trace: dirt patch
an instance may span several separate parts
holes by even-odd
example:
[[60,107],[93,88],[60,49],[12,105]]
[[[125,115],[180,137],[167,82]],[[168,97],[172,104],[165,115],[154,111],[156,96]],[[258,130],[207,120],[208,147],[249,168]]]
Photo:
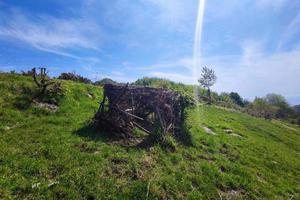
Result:
[[242,138],[244,136],[239,135],[241,134],[233,133],[235,132],[231,129],[226,128],[225,130],[224,128],[224,132],[230,135],[230,136]]
[[149,155],[145,154],[147,155],[144,155],[142,160],[143,166],[148,167],[150,167],[154,165],[155,164],[155,160]]
[[128,162],[129,161],[125,158],[111,158],[110,161],[115,164],[127,164]]
[[75,144],[74,147],[77,148],[82,152],[89,153],[94,153],[95,155],[95,152],[99,152],[97,148],[96,147],[92,147],[85,143],[81,143],[79,144]]
[[228,135],[230,135],[230,136],[242,138],[242,136],[238,134],[234,133],[232,133]]
[[219,191],[220,199],[227,200],[244,199],[241,197],[243,197],[245,193],[244,190],[240,189],[242,190],[231,190],[223,191]]
[[202,155],[198,155],[197,157],[201,159],[207,160],[209,163],[213,163],[216,159],[212,157],[209,157],[205,155],[200,154]]
[[32,103],[34,107],[35,107],[48,110],[53,112],[57,111],[58,107],[57,105],[53,104],[51,104],[43,102],[33,101],[33,103]]

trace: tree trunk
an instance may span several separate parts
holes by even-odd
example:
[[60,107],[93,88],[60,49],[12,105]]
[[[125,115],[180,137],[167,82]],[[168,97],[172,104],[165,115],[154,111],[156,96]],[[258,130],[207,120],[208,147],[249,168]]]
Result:
[[211,94],[210,89],[209,87],[207,91],[208,97],[208,104],[211,104]]

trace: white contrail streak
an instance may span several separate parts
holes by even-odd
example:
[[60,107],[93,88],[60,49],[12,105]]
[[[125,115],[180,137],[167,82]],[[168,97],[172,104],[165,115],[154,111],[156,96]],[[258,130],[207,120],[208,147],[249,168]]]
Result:
[[[201,61],[201,49],[202,45],[201,43],[202,39],[203,25],[204,14],[205,8],[205,0],[199,0],[198,12],[196,25],[195,34],[194,44],[193,61],[193,79],[194,84],[197,84],[198,77],[199,77]],[[195,90],[195,95],[197,95],[196,91],[196,87]],[[196,99],[196,96],[195,97]]]

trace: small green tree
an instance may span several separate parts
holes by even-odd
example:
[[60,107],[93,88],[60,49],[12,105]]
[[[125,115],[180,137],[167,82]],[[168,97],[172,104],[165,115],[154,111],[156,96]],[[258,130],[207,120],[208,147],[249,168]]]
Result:
[[289,106],[287,101],[284,96],[283,96],[279,94],[270,93],[272,94],[267,94],[265,98],[268,103],[274,106],[279,107],[285,107]]
[[210,87],[214,85],[217,79],[217,75],[216,77],[214,70],[207,67],[203,67],[205,68],[202,68],[201,76],[198,81],[201,86],[207,89],[208,101],[209,104],[211,104],[211,94]]
[[244,103],[242,97],[236,92],[232,92],[228,95],[230,95],[230,97],[234,102],[235,103],[240,106],[243,107],[244,105]]
[[257,117],[263,117],[266,119],[271,119],[275,117],[276,112],[276,108],[267,102],[264,98],[260,98],[256,97],[254,101],[247,106],[247,110],[249,114],[250,114]]
[[276,108],[276,116],[277,118],[286,119],[294,114],[294,112],[293,110],[288,103],[284,96],[277,94],[271,93],[273,94],[267,94],[265,98],[265,99],[268,103]]

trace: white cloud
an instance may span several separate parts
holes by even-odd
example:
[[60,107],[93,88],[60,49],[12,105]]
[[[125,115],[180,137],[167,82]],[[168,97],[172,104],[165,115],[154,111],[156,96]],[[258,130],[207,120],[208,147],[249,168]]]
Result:
[[185,68],[189,70],[192,70],[193,61],[189,58],[188,57],[184,57],[174,61],[167,61],[159,63],[147,65],[148,66],[141,66],[135,67],[137,66],[132,66],[131,64],[127,63],[124,65],[127,69],[143,71],[159,69],[181,68]]
[[263,8],[271,8],[275,10],[281,10],[285,5],[288,1],[289,0],[257,0],[256,2],[258,7]]
[[5,72],[13,70],[15,70],[16,67],[14,66],[5,65],[1,65],[0,68],[0,72]]
[[197,6],[198,0],[184,0],[186,1],[178,0],[147,0],[144,2],[148,2],[155,6],[155,7],[159,9],[159,11],[156,16],[157,22],[167,26],[167,27],[172,28],[178,31],[186,31],[187,25],[187,24],[194,23],[194,19],[196,16]]
[[68,48],[84,48],[94,50],[98,50],[98,48],[95,44],[99,43],[99,34],[101,34],[100,28],[94,22],[83,19],[59,19],[54,17],[42,15],[30,16],[25,15],[21,10],[11,9],[9,13],[0,13],[5,25],[0,26],[0,39],[12,39],[16,41],[21,41],[39,50],[53,53],[64,56],[75,58],[80,58],[77,56],[67,51]]
[[300,12],[299,12],[288,25],[284,33],[282,38],[279,42],[278,48],[280,49],[285,43],[289,42],[295,37],[297,37],[297,33],[300,33]]
[[[206,57],[202,59],[202,63],[209,67],[213,68],[216,72],[218,79],[216,85],[212,88],[219,92],[225,91],[228,92],[235,91],[240,93],[244,97],[251,99],[257,96],[262,96],[268,93],[275,92],[287,96],[300,96],[299,85],[300,87],[300,64],[299,60],[300,54],[300,50],[296,50],[288,52],[284,52],[268,55],[265,53],[261,52],[262,57],[253,52],[257,51],[260,52],[257,48],[262,48],[258,43],[250,47],[246,45],[244,48],[251,48],[244,51],[244,56],[222,56]],[[178,59],[178,60],[172,64],[155,64],[156,68],[150,67],[140,69],[143,71],[148,70],[147,76],[155,76],[189,84],[193,83],[192,72],[191,70],[187,71],[184,73],[179,73],[165,72],[160,66],[171,68],[177,66],[186,69],[192,69],[193,58]],[[244,58],[248,58],[246,63]]]
[[152,71],[154,72],[150,72],[149,71],[148,76],[152,77],[156,77],[163,78],[178,82],[182,83],[191,84],[193,83],[193,80],[192,75],[185,75],[177,73],[169,73],[157,71]]
[[234,60],[230,59],[226,62],[220,62],[213,60],[206,62],[215,69],[218,76],[218,80],[215,89],[218,91],[236,91],[240,93],[245,97],[250,98],[257,96],[261,96],[271,92],[279,93],[287,96],[290,95],[300,95],[299,93],[298,86],[300,86],[300,62],[299,64],[300,51],[295,50],[295,51],[279,53],[271,55],[249,57],[248,61],[244,63],[243,59],[239,60]]
[[133,82],[137,80],[135,77],[131,77],[124,74],[123,74],[118,75],[109,73],[107,74],[102,74],[96,77],[98,78],[94,80],[100,80],[104,78],[109,78],[115,81],[122,83],[129,83]]
[[241,43],[242,51],[241,61],[243,65],[251,65],[254,59],[260,59],[263,55],[263,50],[264,42],[257,40],[246,40]]
[[118,76],[123,76],[126,75],[122,72],[118,71],[113,71],[112,70],[111,75]]

